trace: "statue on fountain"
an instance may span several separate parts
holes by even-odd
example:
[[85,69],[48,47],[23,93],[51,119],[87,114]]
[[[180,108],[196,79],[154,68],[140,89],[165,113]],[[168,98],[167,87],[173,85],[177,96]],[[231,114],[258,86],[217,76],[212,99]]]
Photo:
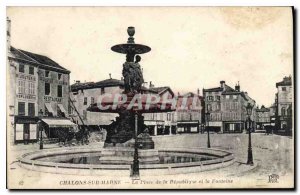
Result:
[[139,63],[141,59],[142,58],[138,55],[135,56],[135,62],[133,62],[134,55],[130,54],[127,54],[126,58],[126,62],[123,65],[123,69],[122,74],[124,78],[124,85],[125,89],[124,93],[127,94],[135,94],[140,92],[142,85],[144,82],[143,75],[141,69],[141,67]]

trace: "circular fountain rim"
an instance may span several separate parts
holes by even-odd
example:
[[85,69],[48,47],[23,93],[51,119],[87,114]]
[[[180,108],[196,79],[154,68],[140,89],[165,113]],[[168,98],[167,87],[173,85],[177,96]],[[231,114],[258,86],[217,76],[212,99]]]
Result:
[[[39,161],[38,158],[48,157],[51,156],[65,154],[92,153],[100,153],[102,149],[96,148],[69,148],[62,150],[61,148],[57,149],[53,149],[33,152],[22,155],[19,160],[20,166],[25,168],[42,172],[60,173],[57,169],[82,170],[102,170],[117,171],[124,170],[128,171],[130,169],[130,165],[126,164],[121,164],[117,165],[113,164],[82,164],[60,163],[55,162]],[[184,153],[205,154],[203,153],[211,154],[213,153],[219,157],[215,159],[203,161],[193,162],[174,163],[160,164],[140,164],[140,171],[153,170],[167,170],[168,172],[172,172],[171,170],[186,168],[194,168],[197,172],[205,170],[209,170],[223,167],[233,163],[234,161],[234,155],[230,152],[218,149],[198,148],[167,148],[165,149],[158,149],[159,152],[177,152]],[[45,167],[46,171],[42,171]],[[52,168],[55,170],[48,170]]]

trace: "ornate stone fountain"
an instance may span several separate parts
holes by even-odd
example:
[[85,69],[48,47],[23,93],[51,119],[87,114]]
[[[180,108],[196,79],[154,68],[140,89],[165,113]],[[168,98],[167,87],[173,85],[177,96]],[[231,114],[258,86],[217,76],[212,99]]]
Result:
[[[147,90],[142,88],[144,81],[143,75],[140,64],[141,58],[139,54],[143,54],[148,52],[152,49],[145,45],[135,43],[134,41],[135,27],[128,27],[127,32],[129,36],[127,43],[122,44],[118,44],[112,47],[112,51],[123,54],[126,54],[126,61],[123,65],[122,74],[124,78],[124,90],[123,94],[125,94],[127,98],[126,102],[120,105],[115,109],[100,110],[96,103],[88,108],[88,111],[95,112],[103,112],[118,113],[119,115],[116,119],[110,126],[105,143],[105,147],[119,146],[135,137],[135,123],[137,119],[138,148],[142,149],[154,149],[154,144],[147,131],[147,127],[144,124],[144,120],[143,113],[166,112],[172,111],[170,104],[166,104],[165,108],[161,110],[161,103],[153,104],[149,109],[145,109]],[[141,104],[141,107],[137,105],[129,109],[128,106],[133,98],[137,98],[138,97]],[[114,101],[113,99],[109,99],[104,102],[102,102],[103,106],[113,105]]]

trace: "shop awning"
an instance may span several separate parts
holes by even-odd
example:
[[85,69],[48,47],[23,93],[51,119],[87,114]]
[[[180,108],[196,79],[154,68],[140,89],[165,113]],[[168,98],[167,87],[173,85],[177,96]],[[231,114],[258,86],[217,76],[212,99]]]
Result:
[[57,119],[53,118],[49,119],[48,118],[46,119],[40,119],[44,122],[48,125],[49,125],[50,129],[52,127],[72,127],[77,125],[75,124],[69,120],[67,119]]
[[67,113],[62,104],[58,104],[58,106],[61,112],[65,113],[66,115]]
[[50,104],[51,103],[45,103],[45,105],[48,111],[49,112],[53,114],[54,114],[53,110]]

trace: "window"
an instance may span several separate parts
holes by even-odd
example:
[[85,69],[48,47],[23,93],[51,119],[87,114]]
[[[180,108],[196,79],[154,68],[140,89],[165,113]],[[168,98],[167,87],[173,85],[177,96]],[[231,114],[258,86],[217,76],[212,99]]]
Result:
[[207,111],[212,111],[212,108],[210,104],[207,104]]
[[20,72],[24,73],[25,71],[25,66],[23,64],[19,64],[19,72]]
[[25,116],[25,102],[18,102],[18,115],[23,116]]
[[83,110],[83,119],[86,120],[87,118],[87,111],[85,110]]
[[286,115],[286,111],[285,107],[282,107],[281,110],[281,115],[284,116]]
[[233,95],[233,99],[237,99],[237,95]]
[[219,101],[220,101],[220,96],[216,96],[216,100]]
[[45,73],[45,77],[50,77],[50,71],[46,70]]
[[35,93],[35,83],[31,82],[28,82],[28,92],[30,95],[34,95]]
[[50,95],[50,83],[45,83],[45,95]]
[[105,88],[101,88],[101,95],[105,93]]
[[30,66],[29,67],[29,74],[34,75],[34,67]]
[[87,97],[84,97],[84,105],[87,105]]
[[94,101],[94,97],[91,97],[91,104],[92,104],[96,103]]
[[228,99],[231,97],[228,95],[225,96],[227,100]]
[[58,80],[61,80],[62,78],[62,74],[58,73]]
[[213,101],[213,96],[208,96],[208,100],[211,101]]
[[21,80],[19,80],[18,83],[18,93],[21,94],[25,94],[25,81]]
[[282,91],[286,91],[286,87],[282,87]]
[[171,119],[171,114],[169,113],[167,113],[167,121],[170,121]]
[[57,87],[57,97],[62,97],[62,87],[63,86],[59,85]]
[[229,102],[225,102],[225,109],[228,110],[230,109],[230,103]]
[[35,116],[35,104],[33,103],[28,103],[28,115],[31,116]]

